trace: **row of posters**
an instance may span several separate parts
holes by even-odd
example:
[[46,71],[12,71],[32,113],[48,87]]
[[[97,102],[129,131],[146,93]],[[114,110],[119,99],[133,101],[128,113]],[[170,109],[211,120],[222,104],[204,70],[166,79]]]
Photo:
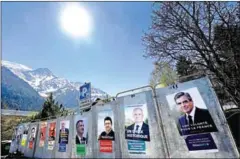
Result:
[[[189,151],[191,152],[204,150],[208,150],[212,152],[218,151],[217,147],[211,134],[213,132],[219,132],[206,105],[204,101],[197,88],[198,87],[194,87],[189,89],[183,90],[179,92],[167,95],[166,98],[171,110],[172,114],[175,118],[176,123],[179,133],[185,141]],[[148,113],[146,104],[137,104],[135,105],[128,105],[124,106],[125,122],[125,139],[127,140],[128,148],[129,153],[136,154],[146,154],[147,145],[146,142],[150,142],[151,139],[148,122]],[[113,114],[111,110],[105,110],[98,113],[98,138],[100,141],[100,152],[112,152],[112,144],[111,140],[114,141],[114,131]]]
[[[197,88],[193,87],[176,93],[167,95],[166,99],[171,110],[172,114],[175,118],[176,123],[179,133],[185,141],[189,151],[212,150],[218,150],[211,134],[218,131],[216,125],[213,120],[204,101]],[[125,131],[125,138],[127,142],[128,151],[133,154],[146,154],[147,145],[151,140],[148,109],[146,104],[136,104],[134,105],[128,105],[124,106],[125,124],[124,123]],[[99,151],[105,153],[112,153],[113,149],[113,142],[115,141],[114,120],[113,111],[109,108],[98,113],[98,134],[97,138],[99,141]],[[74,128],[76,133],[75,140],[77,155],[86,156],[86,146],[88,143],[88,119],[77,114],[74,119],[75,123]],[[58,141],[59,145],[58,150],[60,152],[66,152],[69,136],[70,120],[64,120],[60,122],[59,129],[59,136]],[[53,150],[56,138],[56,122],[49,123],[48,137],[48,149]],[[40,136],[39,147],[43,147],[45,141],[47,130],[47,122],[42,122],[40,125]],[[21,144],[22,146],[26,145],[27,131],[23,128],[19,127],[16,133],[16,139],[22,139]],[[29,148],[32,149],[34,144],[37,126],[32,126],[30,129]]]

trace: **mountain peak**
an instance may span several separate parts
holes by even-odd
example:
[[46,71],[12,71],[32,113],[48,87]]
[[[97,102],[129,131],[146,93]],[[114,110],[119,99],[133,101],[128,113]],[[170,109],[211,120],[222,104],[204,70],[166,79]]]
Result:
[[33,69],[31,68],[30,68],[24,65],[13,62],[2,60],[2,65],[8,68],[18,70],[26,71],[30,71]]
[[53,73],[47,68],[39,68],[30,72],[32,72],[32,73],[44,75],[49,76],[53,76]]
[[[57,102],[61,103],[67,107],[73,107],[78,106],[79,88],[83,83],[79,82],[72,82],[64,78],[58,77],[53,74],[48,68],[42,68],[34,69],[34,70],[24,65],[6,61],[3,61],[3,66],[7,67],[12,72],[26,82],[43,97],[46,97],[48,93],[52,92],[55,99]],[[105,98],[107,97],[107,93],[99,89],[93,87],[92,85],[92,91],[91,91],[93,99],[94,98]]]

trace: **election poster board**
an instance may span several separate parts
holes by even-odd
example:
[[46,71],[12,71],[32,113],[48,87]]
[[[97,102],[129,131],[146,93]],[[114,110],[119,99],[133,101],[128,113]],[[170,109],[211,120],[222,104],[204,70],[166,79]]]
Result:
[[55,144],[56,134],[56,122],[53,122],[49,123],[48,138],[48,150],[53,150]]
[[30,133],[29,131],[30,135],[29,138],[28,147],[29,149],[33,149],[34,144],[36,139],[35,136],[36,136],[37,126],[36,125],[32,125],[30,128]]
[[114,124],[114,122],[113,111],[110,109],[104,109],[106,110],[99,111],[98,116],[98,131],[99,149],[100,152],[108,153],[112,153],[112,141],[116,140],[115,139]]
[[25,146],[27,142],[27,138],[29,127],[29,123],[25,123],[27,124],[23,124],[23,126],[24,128],[22,137],[21,142],[21,146],[25,147]]
[[192,88],[181,90],[175,93],[167,95],[166,98],[171,111],[174,118],[180,135],[183,136],[187,146],[190,152],[205,150],[209,150],[211,152],[216,152],[216,145],[211,135],[212,132],[219,132],[214,121],[197,87],[192,87]]
[[150,137],[148,121],[148,116],[147,105],[145,104],[137,104],[135,105],[127,105],[124,107],[125,117],[125,139],[127,139],[128,149],[129,153],[132,154],[146,154],[146,143],[144,142],[148,142],[150,141]]
[[58,151],[61,152],[66,152],[66,145],[68,144],[69,136],[69,122],[71,121],[67,120],[63,120],[62,122],[61,120],[59,127],[60,125],[59,135],[59,139],[58,144],[59,142],[59,147]]
[[21,143],[22,136],[24,131],[24,126],[23,125],[19,125],[17,131],[17,138],[16,136],[17,141],[17,145],[20,145]]
[[26,144],[27,138],[27,134],[23,134],[21,142],[21,146],[25,146]]
[[47,122],[41,122],[40,127],[40,136],[39,147],[44,147],[45,140],[46,136],[47,124]]
[[79,113],[78,115],[76,115],[74,120],[75,122],[75,127],[76,129],[75,136],[76,152],[77,156],[85,156],[86,154],[86,146],[88,143],[88,121],[86,117],[82,117]]

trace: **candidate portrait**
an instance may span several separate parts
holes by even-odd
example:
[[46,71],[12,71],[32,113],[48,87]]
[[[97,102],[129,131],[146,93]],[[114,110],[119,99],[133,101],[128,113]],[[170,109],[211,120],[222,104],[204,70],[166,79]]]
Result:
[[87,144],[87,138],[85,137],[84,136],[85,127],[84,122],[83,120],[78,120],[76,124],[76,129],[77,133],[75,139],[75,143],[78,144]]
[[112,129],[112,121],[111,117],[108,116],[104,118],[104,125],[105,131],[102,132],[99,137],[98,140],[115,140],[115,135],[113,130]]
[[34,127],[32,127],[31,130],[29,138],[29,141],[34,141],[35,139],[36,128]]
[[125,134],[126,139],[135,140],[150,141],[149,128],[148,124],[144,122],[144,113],[142,108],[138,107],[137,107],[133,109],[132,114],[133,121],[134,123],[129,126],[126,127]]
[[59,141],[57,142],[62,143],[68,144],[69,129],[67,127],[66,129],[66,124],[63,120],[63,122],[61,122],[61,126],[59,134]]
[[179,92],[174,96],[174,100],[176,104],[176,105],[182,114],[178,119],[178,123],[177,123],[180,134],[183,135],[196,134],[210,132],[216,132],[217,130],[216,126],[208,110],[207,109],[199,108],[196,104],[195,106],[194,100],[189,93],[185,92]]

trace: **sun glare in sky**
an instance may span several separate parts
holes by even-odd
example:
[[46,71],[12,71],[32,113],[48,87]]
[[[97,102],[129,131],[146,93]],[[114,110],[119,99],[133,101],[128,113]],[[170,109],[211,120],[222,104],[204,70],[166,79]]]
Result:
[[85,38],[89,37],[92,29],[92,25],[91,18],[87,10],[78,4],[77,4],[72,3],[67,5],[62,9],[60,17],[61,25],[62,29],[68,34],[73,37],[79,38]]

